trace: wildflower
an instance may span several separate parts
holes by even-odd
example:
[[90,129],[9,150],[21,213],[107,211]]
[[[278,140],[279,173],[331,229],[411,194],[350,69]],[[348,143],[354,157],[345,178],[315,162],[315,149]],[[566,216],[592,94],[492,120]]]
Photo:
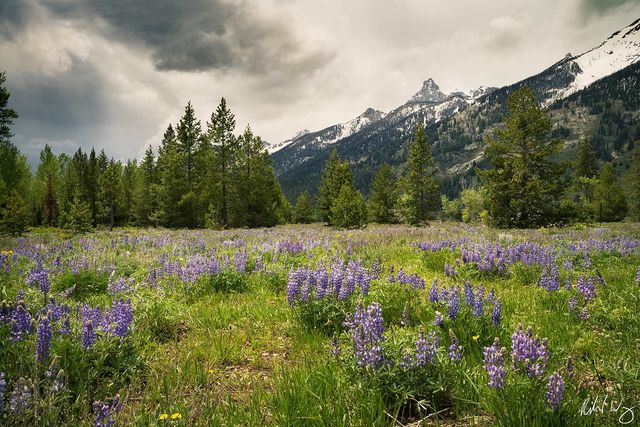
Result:
[[439,299],[437,283],[437,279],[434,279],[429,290],[429,300],[433,305],[433,303],[437,303]]
[[414,360],[409,351],[405,351],[400,363],[401,367],[408,369],[412,368],[414,365]]
[[579,314],[580,319],[584,321],[588,320],[590,318],[590,314],[587,307],[582,307],[582,308]]
[[27,381],[24,377],[20,377],[17,381],[11,394],[9,405],[9,411],[12,413],[18,413],[28,409],[31,404],[31,392],[30,387]]
[[462,348],[459,343],[452,331],[450,331],[450,335],[451,343],[450,343],[448,355],[449,359],[455,362],[460,361],[462,358]]
[[543,373],[550,356],[547,340],[545,339],[541,341],[537,336],[533,338],[531,327],[524,331],[521,323],[512,336],[512,351],[511,353],[514,369],[517,369],[520,365],[524,367],[530,377],[540,377]]
[[587,279],[582,275],[578,280],[578,281],[576,286],[578,290],[582,295],[585,301],[589,301],[593,300],[596,296],[595,284],[592,276]]
[[359,366],[364,367],[372,367],[376,370],[382,363],[382,352],[380,344],[383,339],[384,327],[384,321],[382,317],[382,311],[379,304],[373,303],[365,309],[362,305],[357,306],[354,313],[344,324],[349,328],[354,350],[355,356]]
[[471,338],[475,341],[478,341],[479,337],[481,336],[479,335],[475,335]]
[[339,356],[341,352],[341,348],[339,344],[339,342],[336,335],[334,335],[332,339],[332,345],[331,354],[336,357],[338,357]]
[[425,366],[434,362],[434,359],[437,353],[439,345],[439,338],[434,332],[430,332],[425,339],[424,331],[420,331],[419,337],[416,343],[416,366]]
[[473,315],[476,317],[481,317],[484,313],[484,289],[481,284],[478,288],[477,294],[474,299],[472,305],[473,311]]
[[160,421],[164,421],[168,419],[169,417],[170,416],[166,413],[164,413],[160,415],[159,418]]
[[572,289],[572,285],[571,280],[569,277],[567,277],[565,283],[565,288],[566,290],[570,290]]
[[408,326],[410,323],[410,319],[409,314],[408,305],[409,304],[405,303],[404,308],[402,314],[401,321],[401,325],[404,326]]
[[0,413],[2,413],[4,408],[4,405],[5,401],[4,401],[6,390],[7,385],[6,383],[5,376],[4,372],[0,372]]
[[500,389],[504,388],[506,372],[504,368],[504,356],[505,348],[501,347],[498,338],[496,337],[492,346],[483,348],[483,356],[484,366],[489,378],[489,386],[493,388]]
[[493,288],[492,288],[487,296],[486,301],[487,303],[491,304],[494,302],[495,296],[495,292]]
[[459,313],[460,308],[460,304],[459,295],[458,289],[453,289],[449,296],[448,305],[448,315],[451,320],[455,320]]
[[120,410],[121,406],[119,400],[119,396],[117,395],[110,404],[102,401],[98,401],[94,402],[93,406],[94,418],[94,427],[112,427],[115,423],[114,417],[116,412]]
[[294,304],[299,293],[301,284],[298,277],[298,271],[291,268],[289,274],[287,286],[287,300],[290,306]]
[[444,319],[443,314],[436,310],[435,313],[434,326],[442,326],[444,323]]
[[496,299],[493,305],[492,312],[491,321],[494,326],[499,326],[500,322],[501,322],[502,310],[502,303],[498,300]]
[[636,281],[636,283],[640,284],[640,265],[637,269],[635,281]]
[[42,293],[47,294],[50,290],[51,284],[50,284],[48,272],[39,265],[35,269],[30,272],[26,280],[27,284],[32,285],[38,285]]
[[86,349],[90,349],[93,347],[95,340],[95,331],[93,323],[90,319],[83,322],[81,338],[82,346]]
[[561,375],[556,371],[550,376],[547,387],[547,394],[546,392],[547,403],[554,411],[558,409],[561,404],[563,399],[563,395],[565,387],[565,382]]
[[475,296],[473,287],[470,283],[466,282],[465,281],[464,288],[465,304],[472,306],[474,303]]
[[568,308],[569,312],[572,312],[576,310],[577,306],[577,300],[576,298],[572,296],[569,300],[568,303]]
[[178,420],[182,419],[182,415],[180,413],[176,412],[176,413],[171,414],[171,420]]
[[41,362],[49,357],[52,335],[52,327],[49,318],[45,315],[40,318],[38,322],[37,331],[36,353],[35,357],[37,363]]
[[32,318],[26,308],[24,301],[20,300],[17,304],[13,314],[11,325],[11,340],[15,342],[16,341],[20,341],[24,335],[30,333],[32,330],[31,326],[32,322]]

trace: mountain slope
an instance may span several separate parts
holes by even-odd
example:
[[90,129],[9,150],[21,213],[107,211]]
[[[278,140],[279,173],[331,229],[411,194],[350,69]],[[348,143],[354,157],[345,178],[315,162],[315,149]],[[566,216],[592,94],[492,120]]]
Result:
[[640,19],[629,26],[615,33],[596,48],[577,56],[569,55],[538,74],[511,85],[469,95],[458,93],[443,95],[431,78],[424,82],[422,89],[407,102],[382,118],[329,145],[290,145],[272,155],[278,177],[287,196],[293,200],[303,189],[315,193],[321,172],[330,150],[334,148],[351,164],[358,187],[367,193],[370,181],[378,166],[383,162],[390,163],[399,172],[405,167],[408,143],[418,120],[425,121],[434,156],[439,168],[444,191],[452,195],[475,181],[475,167],[486,166],[482,150],[483,136],[501,122],[506,110],[506,101],[510,93],[525,84],[533,89],[539,102],[550,108],[554,123],[553,136],[567,140],[565,156],[570,156],[573,145],[580,138],[589,137],[594,143],[601,160],[623,159],[632,141],[640,136],[638,131],[640,56]]

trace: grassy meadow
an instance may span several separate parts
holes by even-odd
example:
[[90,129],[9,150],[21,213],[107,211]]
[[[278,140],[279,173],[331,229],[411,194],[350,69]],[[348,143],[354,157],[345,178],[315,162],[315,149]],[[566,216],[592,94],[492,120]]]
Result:
[[424,228],[372,225],[362,230],[340,231],[317,225],[248,230],[204,231],[122,229],[72,236],[55,229],[34,229],[22,238],[0,238],[0,425],[275,425],[378,426],[387,425],[541,425],[635,425],[640,417],[640,225],[629,223],[592,227],[503,231],[460,224],[435,222]]

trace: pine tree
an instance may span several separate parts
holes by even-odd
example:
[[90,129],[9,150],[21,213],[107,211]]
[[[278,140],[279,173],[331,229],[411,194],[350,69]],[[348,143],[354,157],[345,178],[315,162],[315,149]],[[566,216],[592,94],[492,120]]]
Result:
[[100,172],[98,164],[98,159],[96,156],[95,150],[93,147],[88,160],[86,182],[88,197],[91,213],[91,218],[92,226],[96,228],[98,213],[98,205],[97,201],[98,197],[98,184]]
[[485,179],[488,196],[488,212],[493,225],[500,227],[527,227],[538,226],[554,222],[558,219],[560,201],[563,195],[562,177],[564,173],[564,164],[554,162],[550,159],[560,151],[560,140],[549,140],[548,136],[551,130],[551,121],[547,112],[536,104],[534,94],[527,86],[517,90],[510,95],[507,102],[507,113],[503,126],[485,139],[485,153],[491,160],[493,168],[480,172]]
[[421,120],[417,123],[413,141],[409,144],[408,173],[405,181],[407,197],[406,200],[408,204],[409,219],[412,224],[419,224],[424,222],[431,217],[437,209],[439,200],[439,185],[435,177],[437,169],[431,155],[431,151],[426,135],[423,121]]
[[157,210],[154,215],[154,221],[168,227],[179,227],[182,223],[182,219],[177,208],[184,191],[182,186],[185,180],[182,154],[178,146],[175,133],[172,125],[169,125],[164,134],[158,156],[157,166],[158,182],[158,205]]
[[181,225],[188,227],[193,227],[197,226],[199,211],[196,192],[197,185],[196,176],[196,154],[199,150],[199,144],[202,134],[200,121],[196,118],[194,109],[189,101],[180,120],[176,128],[176,137],[182,160],[184,161],[184,183],[174,183],[184,189],[177,207],[180,213],[181,221]]
[[591,143],[588,140],[584,139],[579,142],[576,157],[574,164],[574,177],[579,177],[594,178],[598,176],[598,167],[595,152]]
[[152,147],[148,146],[143,159],[139,167],[138,181],[136,195],[137,201],[135,215],[137,224],[143,226],[148,226],[153,224],[152,215],[156,207],[154,191],[156,187],[156,170],[155,159]]
[[623,219],[626,215],[627,206],[625,197],[622,189],[618,183],[614,170],[611,164],[606,164],[600,174],[594,193],[592,204],[593,215],[599,222],[610,221],[618,221]]
[[118,199],[120,195],[120,190],[122,170],[121,164],[111,159],[109,162],[105,171],[100,177],[99,186],[99,192],[101,207],[101,211],[106,219],[110,230],[112,230],[116,222],[116,214],[118,206]]
[[0,73],[0,234],[4,233],[15,234],[22,232],[30,220],[27,204],[29,197],[31,175],[25,158],[11,142],[12,133],[10,127],[18,116],[14,110],[8,107],[8,102],[10,95],[4,85],[6,79],[4,73]]
[[91,212],[89,204],[84,201],[79,189],[76,189],[71,203],[67,217],[66,226],[75,232],[80,233],[85,233],[91,229]]
[[137,161],[134,159],[129,159],[123,168],[120,186],[120,197],[121,202],[120,207],[122,222],[127,225],[131,225],[135,220],[138,200],[137,196],[138,174],[138,170]]
[[239,148],[239,144],[238,140],[233,133],[235,129],[235,117],[227,107],[226,101],[223,97],[215,112],[211,114],[211,118],[207,125],[207,138],[213,146],[215,171],[211,179],[214,188],[219,189],[219,195],[215,209],[219,225],[223,227],[229,226],[229,210],[231,191],[231,185],[235,171]]
[[349,183],[345,183],[338,194],[331,207],[331,224],[340,228],[361,228],[367,224],[367,205],[361,193],[357,191],[354,185]]
[[307,224],[313,222],[313,209],[310,198],[307,192],[303,191],[298,197],[296,201],[294,213],[294,222],[299,223]]
[[58,200],[58,192],[60,185],[60,167],[58,158],[52,151],[48,144],[44,148],[40,154],[40,162],[36,172],[32,190],[35,203],[37,204],[36,211],[36,224],[44,224],[50,226],[56,225],[58,222],[59,205]]
[[343,186],[346,185],[354,186],[353,177],[349,165],[346,161],[342,163],[335,148],[331,153],[324,170],[320,183],[318,202],[318,206],[323,220],[332,225],[332,205],[337,198]]
[[629,215],[636,221],[640,221],[640,141],[637,141],[631,155],[631,163],[628,171],[625,176],[629,206]]
[[395,210],[398,198],[397,186],[390,167],[387,163],[383,163],[378,170],[372,182],[372,190],[369,201],[369,213],[371,221],[379,223],[392,223],[396,221]]

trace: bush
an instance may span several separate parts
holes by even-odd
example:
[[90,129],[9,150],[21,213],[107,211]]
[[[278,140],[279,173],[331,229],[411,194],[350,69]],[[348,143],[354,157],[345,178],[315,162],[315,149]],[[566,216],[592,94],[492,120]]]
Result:
[[340,228],[361,228],[365,226],[367,222],[367,206],[361,193],[355,189],[352,185],[344,184],[341,189],[337,199],[333,201],[331,208],[331,224]]

